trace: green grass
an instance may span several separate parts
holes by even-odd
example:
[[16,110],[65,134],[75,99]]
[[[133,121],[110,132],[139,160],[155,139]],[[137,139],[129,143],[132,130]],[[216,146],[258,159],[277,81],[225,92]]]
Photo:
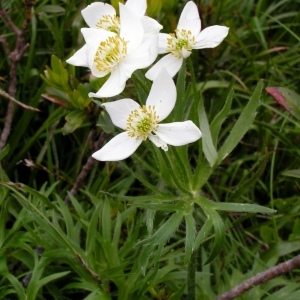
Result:
[[[0,155],[0,299],[194,299],[213,299],[250,277],[298,254],[300,249],[299,177],[286,176],[284,172],[300,169],[300,122],[276,103],[261,86],[282,86],[290,88],[299,94],[300,70],[300,2],[288,0],[278,1],[256,1],[222,0],[200,1],[201,14],[205,26],[218,24],[230,27],[229,35],[218,48],[194,51],[191,58],[201,99],[193,96],[191,71],[188,64],[176,78],[181,104],[169,119],[191,118],[211,139],[194,143],[188,147],[170,148],[166,155],[146,141],[130,159],[117,163],[95,163],[89,171],[77,195],[70,195],[70,202],[67,206],[64,201],[92,152],[90,145],[95,143],[100,132],[105,132],[105,142],[117,132],[95,102],[81,104],[84,108],[76,106],[81,100],[80,96],[101,83],[89,83],[87,68],[68,66],[64,61],[84,43],[79,29],[85,25],[79,11],[93,1],[35,0],[31,22],[25,36],[29,46],[17,67],[17,100],[40,109],[40,113],[28,111],[20,107],[15,107],[12,129],[5,148]],[[299,299],[299,270],[295,270],[253,288],[238,299]],[[278,210],[276,214],[256,214],[231,212],[186,204],[191,194],[200,190],[202,195],[220,205],[232,203],[255,204]],[[162,2],[179,2],[168,10],[164,6],[159,14],[155,10],[154,1],[148,1],[148,5],[164,26],[163,32],[169,32],[174,28],[185,1],[169,1]],[[140,71],[130,80],[120,98],[131,97],[145,102],[150,84],[140,85],[144,71]],[[64,87],[61,75],[56,86],[42,79],[47,66],[52,69],[51,60],[53,54],[60,60],[60,74],[65,70],[69,76]],[[24,0],[4,1],[2,7],[19,28],[24,20]],[[10,60],[0,44],[0,89],[8,91]],[[78,110],[84,111],[82,119],[67,135],[62,133],[67,113]],[[14,49],[16,37],[0,18],[1,35],[5,36],[10,49]],[[3,128],[8,100],[1,96],[0,128]],[[46,99],[43,94],[54,96],[67,104],[66,108]],[[191,254],[195,236],[199,233],[197,249]],[[204,224],[209,230],[201,233]],[[215,259],[204,265],[210,257]]]

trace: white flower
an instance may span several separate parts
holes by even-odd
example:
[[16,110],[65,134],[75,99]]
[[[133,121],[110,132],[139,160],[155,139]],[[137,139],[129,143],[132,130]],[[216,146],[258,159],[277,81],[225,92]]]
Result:
[[[113,32],[120,34],[120,18],[116,15],[116,11],[112,5],[101,2],[94,2],[83,9],[81,13],[85,21],[90,28],[95,28],[102,29]],[[157,21],[145,15],[147,6],[147,0],[126,0],[125,6],[134,14],[138,17],[142,24],[145,34],[145,38],[152,34],[157,34],[163,28]]]
[[[103,77],[110,73],[111,75],[97,93],[89,93],[89,97],[111,97],[121,93],[124,89],[127,80],[135,70],[145,68],[152,64],[156,58],[158,53],[158,34],[150,34],[145,39],[144,29],[140,17],[129,8],[120,3],[119,5],[120,15],[120,26],[113,27],[111,31],[94,27],[95,19],[90,16],[90,25],[94,26],[93,28],[82,28],[81,31],[84,37],[86,44],[66,61],[72,65],[79,66],[88,67],[95,77]],[[105,11],[110,12],[112,7],[103,4],[101,7],[106,7]]]
[[134,153],[141,143],[148,138],[151,141],[157,146],[166,151],[168,150],[168,145],[179,146],[193,142],[199,139],[202,135],[200,130],[192,121],[176,122],[172,123],[160,124],[171,112],[174,107],[176,99],[176,87],[170,75],[164,70],[161,71],[153,82],[150,92],[145,105],[141,106],[132,99],[124,99],[102,104],[106,109],[114,125],[125,131],[116,136],[103,147],[92,155],[96,159],[102,161],[117,161],[125,159]]
[[165,68],[172,77],[176,75],[182,65],[183,59],[191,55],[192,49],[213,48],[219,45],[227,35],[229,30],[229,27],[215,25],[206,28],[201,31],[201,23],[197,7],[195,3],[189,0],[185,6],[180,17],[177,28],[174,34],[159,33],[159,54],[168,53],[168,54],[159,60],[153,67],[149,69],[145,76],[152,81],[159,72],[160,69]]

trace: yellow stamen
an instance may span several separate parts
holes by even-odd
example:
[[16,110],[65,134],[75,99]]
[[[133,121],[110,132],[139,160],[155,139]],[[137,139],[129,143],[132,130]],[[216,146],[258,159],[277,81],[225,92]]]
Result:
[[130,137],[134,137],[137,139],[141,138],[145,141],[151,132],[153,132],[158,129],[159,116],[156,114],[155,105],[150,106],[152,105],[147,106],[143,105],[143,106],[133,110],[129,115],[128,119],[127,120],[127,125],[126,129],[127,133]]
[[167,52],[171,53],[173,55],[178,58],[182,58],[183,56],[182,50],[184,49],[188,52],[191,52],[195,43],[195,36],[193,35],[192,34],[190,30],[186,30],[182,29],[180,30],[176,29],[174,34],[170,34],[171,37],[167,39]]
[[117,36],[109,37],[104,41],[100,42],[97,51],[95,55],[94,60],[96,67],[100,72],[104,72],[108,71],[110,72],[116,68],[120,61],[122,61],[125,57],[127,53],[127,42],[122,38],[116,35]]
[[113,32],[117,34],[121,33],[120,32],[120,22],[119,17],[115,16],[108,15],[104,15],[96,24],[96,27],[100,29],[102,29]]

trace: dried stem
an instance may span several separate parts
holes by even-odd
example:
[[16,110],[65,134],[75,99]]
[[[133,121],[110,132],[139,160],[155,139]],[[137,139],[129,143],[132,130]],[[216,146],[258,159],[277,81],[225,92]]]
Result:
[[[72,189],[70,190],[70,194],[74,196],[77,194],[84,181],[88,175],[90,171],[96,162],[94,158],[90,156],[86,162],[83,166],[80,173],[77,178],[76,182],[73,185]],[[91,146],[91,149],[93,152],[99,149],[103,144],[104,140],[106,136],[104,132],[101,132],[101,133],[96,143]],[[93,138],[96,133],[96,129],[93,129],[88,137],[92,144],[94,140],[94,138]],[[70,199],[68,195],[64,201],[67,205],[68,204],[70,203]]]
[[[31,9],[33,5],[33,0],[25,0],[25,4],[26,14],[25,19],[20,30],[12,21],[7,12],[4,11],[0,5],[0,15],[3,19],[7,25],[16,35],[16,41],[14,50],[10,51],[9,46],[4,36],[0,37],[0,42],[2,43],[4,50],[10,61],[9,82],[8,95],[13,98],[15,98],[16,91],[17,77],[17,65],[27,49],[29,45],[24,42],[24,35],[28,27],[28,25],[31,19]],[[0,150],[4,148],[10,133],[13,119],[14,111],[14,104],[11,100],[8,104],[3,131],[2,131],[0,139]]]
[[255,286],[268,281],[272,279],[277,276],[287,273],[300,266],[300,255],[298,255],[293,258],[277,265],[263,272],[257,274],[251,278],[243,282],[239,285],[221,295],[216,298],[216,300],[228,300],[236,298]]
[[40,112],[40,110],[31,106],[26,105],[20,102],[8,94],[3,90],[0,87],[0,95],[15,103],[25,109],[33,111]]

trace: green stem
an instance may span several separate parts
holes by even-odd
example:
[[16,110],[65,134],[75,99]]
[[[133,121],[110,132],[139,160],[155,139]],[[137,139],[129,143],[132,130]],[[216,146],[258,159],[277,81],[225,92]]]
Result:
[[199,93],[197,90],[196,79],[194,70],[193,65],[191,58],[192,57],[188,57],[187,59],[188,69],[189,69],[192,81],[192,85],[194,97],[195,102],[194,103],[198,104],[200,100]]
[[149,94],[150,90],[149,86],[147,85],[145,81],[141,80],[141,78],[135,73],[133,73],[132,76],[139,84],[145,92],[145,93]]
[[192,255],[190,261],[188,265],[188,270],[187,285],[188,299],[191,300],[196,300],[196,291],[195,287],[196,283],[196,279],[197,261],[197,251],[194,251]]

